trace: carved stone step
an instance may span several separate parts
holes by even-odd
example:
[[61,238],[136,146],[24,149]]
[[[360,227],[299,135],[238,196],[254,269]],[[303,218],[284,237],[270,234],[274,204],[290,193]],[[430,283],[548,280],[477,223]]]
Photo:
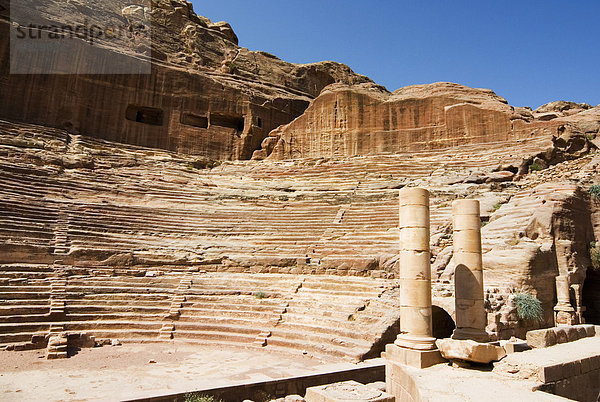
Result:
[[49,360],[56,359],[64,359],[68,358],[67,352],[65,351],[63,352],[47,352],[46,358]]

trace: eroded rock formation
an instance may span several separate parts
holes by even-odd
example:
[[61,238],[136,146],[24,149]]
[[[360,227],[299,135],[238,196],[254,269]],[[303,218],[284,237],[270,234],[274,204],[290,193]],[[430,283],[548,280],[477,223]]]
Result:
[[[363,83],[357,85],[331,84],[313,101],[304,114],[289,124],[276,129],[263,141],[262,149],[254,153],[254,159],[285,159],[331,157],[344,157],[443,148],[467,144],[498,142],[561,134],[560,128],[572,121],[589,121],[592,114],[597,124],[600,109],[584,105],[560,102],[547,105],[534,112],[527,108],[512,107],[503,99],[490,90],[469,88],[458,84],[444,83],[409,86],[390,93],[384,88],[371,83]],[[596,123],[589,128],[595,135],[599,127]],[[557,110],[551,117],[546,110]]]
[[[116,26],[132,30],[132,34],[109,41],[99,37],[94,45],[102,55],[98,65],[141,59],[152,63],[150,74],[116,74],[76,75],[10,75],[9,50],[10,27],[8,6],[0,16],[0,54],[5,63],[0,64],[0,117],[66,129],[70,132],[119,142],[205,156],[217,160],[249,159],[270,131],[289,122],[302,113],[311,99],[318,95],[323,87],[335,82],[357,83],[370,81],[342,64],[331,62],[302,65],[287,63],[267,53],[250,51],[237,45],[237,36],[226,22],[215,23],[194,13],[191,3],[183,0],[170,1],[160,0],[147,4],[123,6],[123,1],[113,0],[95,4],[93,9],[77,2],[59,2],[44,0],[36,3],[37,13],[49,24],[57,24],[66,20],[80,22],[92,17],[99,17],[101,27]],[[72,60],[51,60],[45,53],[27,61],[32,72],[55,64],[65,67],[82,54],[72,54]],[[76,47],[82,53],[86,48]]]

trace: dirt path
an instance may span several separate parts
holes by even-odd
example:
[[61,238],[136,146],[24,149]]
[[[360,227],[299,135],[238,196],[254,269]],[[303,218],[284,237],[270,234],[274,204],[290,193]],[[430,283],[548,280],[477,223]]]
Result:
[[183,392],[305,374],[328,367],[334,368],[351,367],[350,362],[327,365],[322,361],[301,355],[296,356],[253,349],[199,346],[186,344],[126,344],[122,346],[107,346],[91,349],[84,349],[71,358],[62,360],[45,360],[43,351],[12,352],[0,351],[0,401],[48,401],[69,400],[116,401],[130,398]]

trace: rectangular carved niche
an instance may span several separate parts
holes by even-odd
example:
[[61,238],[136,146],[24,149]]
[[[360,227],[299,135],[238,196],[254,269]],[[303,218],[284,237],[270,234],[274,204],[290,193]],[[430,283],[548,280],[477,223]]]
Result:
[[163,124],[164,113],[162,109],[147,107],[138,106],[132,105],[128,105],[126,112],[126,119],[132,121],[145,124],[158,126],[162,126]]
[[205,129],[208,128],[208,118],[205,116],[196,115],[191,113],[184,112],[181,116],[181,123],[187,125]]
[[215,113],[210,113],[210,122],[211,126],[218,126],[222,127],[235,129],[241,133],[244,129],[244,116]]

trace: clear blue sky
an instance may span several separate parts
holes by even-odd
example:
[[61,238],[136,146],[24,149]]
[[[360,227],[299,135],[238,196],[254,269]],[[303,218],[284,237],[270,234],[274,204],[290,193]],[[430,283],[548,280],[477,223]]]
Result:
[[342,62],[392,91],[406,85],[444,81],[455,82],[474,87],[490,88],[516,106],[537,106],[555,100],[569,100],[600,105],[600,0],[520,0],[455,0],[362,0],[219,0],[205,1],[193,0],[195,11],[215,21],[225,20],[231,24],[240,39],[240,46],[270,52],[287,61],[301,63],[331,60]]

